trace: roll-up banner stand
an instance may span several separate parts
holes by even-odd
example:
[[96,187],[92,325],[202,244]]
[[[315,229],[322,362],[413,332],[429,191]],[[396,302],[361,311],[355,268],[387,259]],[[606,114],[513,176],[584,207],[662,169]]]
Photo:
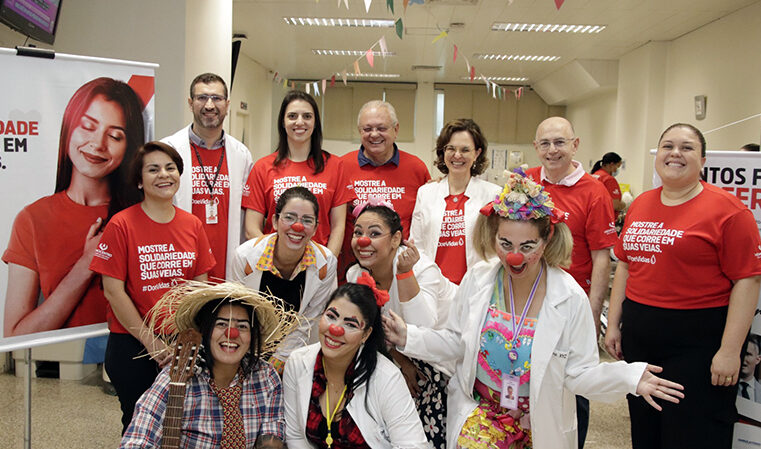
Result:
[[129,179],[128,168],[136,149],[154,136],[154,81],[156,64],[60,54],[33,49],[23,50],[0,48],[0,85],[4,86],[0,106],[0,187],[3,212],[0,216],[0,246],[4,263],[0,264],[0,352],[107,334],[106,305],[99,276],[88,274],[89,259],[98,249],[100,228],[93,226],[98,218],[107,219],[109,202]]
[[[753,215],[761,232],[761,153],[740,151],[707,151],[703,174],[704,181],[722,188],[734,195],[749,208]],[[738,387],[737,409],[740,415],[740,421],[735,427],[733,448],[738,449],[753,448],[758,449],[761,445],[761,386],[761,357],[758,357],[758,348],[751,348],[743,355],[740,375],[741,381],[745,373],[753,371],[751,393],[747,399],[740,396],[742,390]],[[759,298],[751,328],[751,335],[761,336],[761,298]],[[654,170],[653,185],[660,186],[660,180]],[[756,253],[761,253],[761,247],[751,249]],[[650,154],[656,154],[654,148]]]

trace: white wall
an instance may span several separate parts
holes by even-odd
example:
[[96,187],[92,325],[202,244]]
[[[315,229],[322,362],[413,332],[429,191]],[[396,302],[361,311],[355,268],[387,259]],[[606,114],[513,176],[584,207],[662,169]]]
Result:
[[[272,130],[271,121],[275,119],[272,113],[272,91],[279,88],[273,84],[268,70],[244,54],[240,53],[237,65],[234,83],[231,93],[231,103],[229,115],[230,131],[235,138],[241,138],[244,126],[246,131],[245,141],[255,160],[270,153],[274,147],[272,143]],[[246,102],[248,106],[248,111],[241,110],[241,102]]]
[[580,139],[580,146],[575,158],[583,164],[585,169],[589,171],[593,163],[601,158],[603,154],[612,151],[619,152],[615,145],[616,107],[617,91],[613,89],[600,92],[591,97],[568,105],[566,116],[573,124],[575,133]]

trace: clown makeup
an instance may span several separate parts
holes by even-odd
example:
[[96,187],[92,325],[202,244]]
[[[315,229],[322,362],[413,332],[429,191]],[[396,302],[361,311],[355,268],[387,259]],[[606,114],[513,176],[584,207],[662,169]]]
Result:
[[244,356],[248,353],[251,341],[251,334],[252,326],[245,308],[235,304],[225,304],[219,308],[210,339],[211,349],[211,354],[215,361],[215,369],[225,366],[237,368]]
[[539,236],[537,227],[529,221],[501,220],[495,237],[496,241],[496,252],[503,265],[513,278],[520,278],[532,273],[538,269],[538,265],[544,253],[545,243]]
[[365,319],[358,306],[345,297],[341,296],[333,300],[328,306],[319,323],[319,337],[323,354],[326,359],[342,360],[351,359],[355,356],[360,346],[370,334],[372,328],[367,326]]
[[281,212],[273,217],[273,226],[278,235],[278,255],[286,255],[281,253],[287,251],[302,254],[306,246],[315,233],[317,228],[317,220],[314,205],[309,201],[300,197],[295,197],[288,200]]

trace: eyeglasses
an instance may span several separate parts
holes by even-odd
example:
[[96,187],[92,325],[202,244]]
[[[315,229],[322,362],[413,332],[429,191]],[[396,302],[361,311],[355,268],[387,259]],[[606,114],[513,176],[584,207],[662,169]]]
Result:
[[549,140],[542,140],[538,142],[538,146],[543,150],[549,150],[551,146],[554,146],[556,149],[561,150],[567,145],[572,142],[575,138],[569,139],[556,139],[551,141]]
[[234,319],[217,318],[214,324],[215,328],[222,329],[233,328],[237,328],[241,332],[251,332],[251,322]]
[[386,126],[371,127],[367,126],[369,127],[364,127],[360,129],[361,133],[366,134],[370,134],[374,131],[375,131],[380,134],[386,133],[390,128]]
[[194,99],[197,102],[201,104],[206,104],[210,100],[216,104],[220,104],[227,100],[227,98],[223,96],[215,95],[211,95],[201,94],[195,96]]
[[474,150],[467,146],[458,148],[452,145],[446,145],[443,149],[445,153],[452,154],[459,153],[463,156],[468,156]]
[[294,223],[298,221],[306,228],[312,228],[316,225],[317,221],[315,217],[309,215],[305,215],[300,217],[293,213],[287,213],[283,214],[279,214],[279,218],[281,219],[283,223],[289,226],[293,225]]

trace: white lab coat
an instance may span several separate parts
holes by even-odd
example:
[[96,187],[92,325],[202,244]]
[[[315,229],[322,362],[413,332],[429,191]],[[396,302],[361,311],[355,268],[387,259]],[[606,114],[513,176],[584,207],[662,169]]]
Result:
[[[295,349],[318,341],[317,329],[319,324],[319,320],[333,291],[337,288],[337,259],[327,248],[314,242],[309,241],[315,255],[315,265],[310,265],[306,270],[304,289],[298,313],[303,319],[300,323],[299,327],[289,334],[278,347],[274,356],[283,361],[287,360],[290,353]],[[262,255],[272,234],[268,234],[248,241],[238,247],[235,251],[231,266],[231,279],[255,290],[260,290],[262,272],[254,268]]]
[[[546,295],[540,310],[531,353],[530,418],[534,449],[571,449],[577,447],[576,394],[595,400],[611,402],[627,393],[635,393],[637,384],[646,367],[645,363],[599,363],[596,335],[588,299],[582,290],[571,276],[558,268],[547,268]],[[458,357],[455,374],[448,384],[447,420],[447,448],[456,448],[456,439],[465,421],[478,403],[472,398],[481,331],[489,306],[500,262],[496,259],[476,264],[465,276],[455,298],[450,318],[444,330],[426,330],[409,324],[406,347],[401,351],[408,356],[425,360],[436,360]]]
[[[241,213],[241,203],[243,189],[253,165],[252,155],[246,146],[225,132],[225,160],[227,165],[230,182],[229,197],[227,247],[226,268],[226,277],[230,279],[231,271],[231,262],[236,249],[242,242],[243,217]],[[192,213],[192,180],[191,175],[194,156],[191,151],[190,143],[188,135],[190,125],[172,135],[161,140],[176,149],[182,159],[185,168],[180,178],[180,186],[174,197],[174,204],[182,209]]]
[[[449,195],[449,185],[446,177],[439,182],[425,184],[418,189],[416,202],[411,221],[410,237],[418,249],[432,260],[436,261],[436,256],[446,204],[445,198]],[[481,260],[473,246],[473,231],[480,209],[487,203],[494,200],[501,191],[502,187],[487,181],[473,177],[472,176],[464,193],[468,198],[464,205],[466,257],[466,262],[468,270]]]
[[[421,422],[408,389],[399,369],[383,355],[378,354],[378,361],[375,370],[367,382],[356,389],[353,396],[346,409],[356,424],[370,448],[425,448],[429,447]],[[313,382],[314,367],[320,347],[319,343],[294,350],[286,363],[283,378],[283,385],[286,425],[286,443],[289,449],[305,449],[313,447],[306,438],[306,423]]]

